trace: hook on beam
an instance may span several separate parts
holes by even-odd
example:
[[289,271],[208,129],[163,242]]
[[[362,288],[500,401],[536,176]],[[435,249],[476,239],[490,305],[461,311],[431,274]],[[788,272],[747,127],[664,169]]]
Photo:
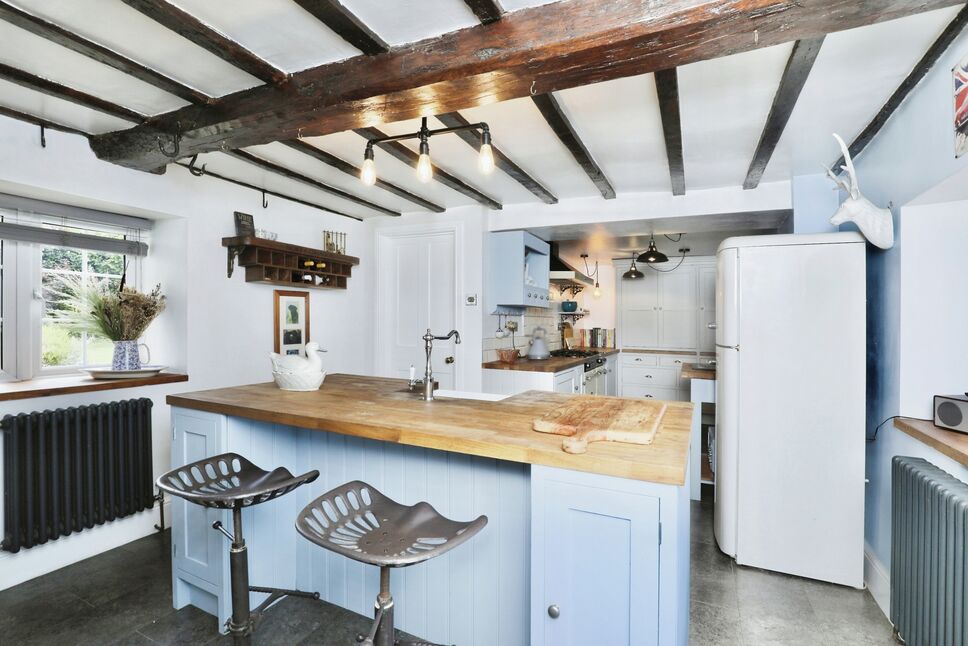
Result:
[[44,125],[40,125],[40,141],[42,148],[46,148],[47,143],[46,138],[46,129]]
[[199,167],[196,166],[197,159],[198,155],[194,154],[190,160],[188,166],[189,171],[193,176],[200,177],[204,175],[206,170],[206,165],[204,164]]
[[158,147],[162,154],[171,159],[175,159],[179,157],[180,151],[180,138],[175,135],[171,135],[171,142],[172,146],[169,148],[166,147],[160,136],[157,139]]
[[262,208],[267,210],[268,204],[266,196],[266,192],[264,189],[262,192]]

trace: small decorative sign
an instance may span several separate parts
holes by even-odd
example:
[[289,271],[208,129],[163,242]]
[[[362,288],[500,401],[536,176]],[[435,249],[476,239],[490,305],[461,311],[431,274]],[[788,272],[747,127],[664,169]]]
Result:
[[274,290],[274,352],[284,355],[303,355],[309,339],[309,293],[301,291]]
[[254,222],[254,218],[252,215],[240,212],[234,212],[235,222],[236,236],[253,236],[255,233]]
[[968,152],[968,55],[955,66],[953,71],[954,83],[954,122],[955,128],[956,158]]

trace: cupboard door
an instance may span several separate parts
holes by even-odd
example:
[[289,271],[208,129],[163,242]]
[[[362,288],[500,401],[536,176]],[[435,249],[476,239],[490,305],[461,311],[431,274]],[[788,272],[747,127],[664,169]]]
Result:
[[574,368],[570,370],[554,374],[554,391],[567,394],[578,394],[581,390],[579,379],[579,375]]
[[671,349],[691,349],[697,347],[698,333],[698,274],[696,266],[683,266],[676,270],[659,276],[659,343],[657,347]]
[[628,348],[657,348],[659,341],[659,313],[657,309],[624,309],[622,313],[621,327],[622,346]]
[[650,645],[658,643],[659,582],[659,498],[603,487],[590,487],[552,479],[542,480],[541,491],[533,502],[541,509],[531,518],[542,526],[532,528],[538,542],[532,556],[533,577],[541,577],[535,593],[541,597],[533,600],[532,643],[536,646],[583,646],[591,644],[626,645]]
[[[221,534],[211,529],[213,521],[222,519],[222,514],[218,511],[190,503],[179,497],[171,497],[173,568],[218,586],[221,581],[222,564],[226,551],[224,539]],[[175,409],[172,416],[173,438],[171,450],[173,467],[193,462],[223,452],[224,442],[225,417],[216,414]]]
[[711,352],[715,350],[715,329],[710,329],[709,324],[715,324],[716,318],[715,306],[716,266],[700,267],[699,274],[699,302],[700,306],[699,317],[699,350]]

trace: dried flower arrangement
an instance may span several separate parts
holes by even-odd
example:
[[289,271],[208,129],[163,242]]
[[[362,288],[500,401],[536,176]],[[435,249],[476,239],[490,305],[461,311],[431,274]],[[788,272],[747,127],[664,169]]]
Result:
[[86,281],[70,278],[63,278],[60,285],[54,291],[54,296],[60,298],[68,306],[66,310],[57,313],[57,318],[71,327],[103,336],[112,341],[138,340],[153,321],[166,308],[166,297],[160,293],[160,284],[146,294],[124,285],[123,280],[119,289],[111,287],[106,280]]

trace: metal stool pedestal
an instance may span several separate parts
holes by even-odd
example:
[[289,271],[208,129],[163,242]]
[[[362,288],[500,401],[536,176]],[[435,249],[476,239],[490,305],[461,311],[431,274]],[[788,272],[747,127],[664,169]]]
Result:
[[393,599],[390,590],[390,568],[409,566],[442,555],[475,535],[487,524],[487,517],[482,515],[473,521],[464,523],[448,520],[425,501],[408,507],[388,498],[366,483],[353,481],[324,494],[303,509],[296,521],[297,531],[313,543],[352,559],[380,567],[380,591],[376,600],[374,621],[369,634],[357,639],[365,646],[440,646],[429,642],[415,641],[399,642],[394,640]]
[[[232,614],[226,625],[236,646],[248,646],[251,642],[251,636],[264,611],[278,600],[286,596],[298,596],[318,599],[320,593],[253,586],[249,586],[248,555],[243,533],[242,508],[268,501],[285,494],[300,486],[315,481],[319,474],[317,470],[295,477],[283,467],[269,472],[260,469],[238,454],[227,453],[186,465],[162,475],[157,482],[158,487],[170,494],[206,507],[232,510],[233,532],[229,532],[220,521],[215,521],[211,527],[223,534],[231,543],[229,558],[232,606]],[[254,611],[250,610],[249,592],[270,594]]]

